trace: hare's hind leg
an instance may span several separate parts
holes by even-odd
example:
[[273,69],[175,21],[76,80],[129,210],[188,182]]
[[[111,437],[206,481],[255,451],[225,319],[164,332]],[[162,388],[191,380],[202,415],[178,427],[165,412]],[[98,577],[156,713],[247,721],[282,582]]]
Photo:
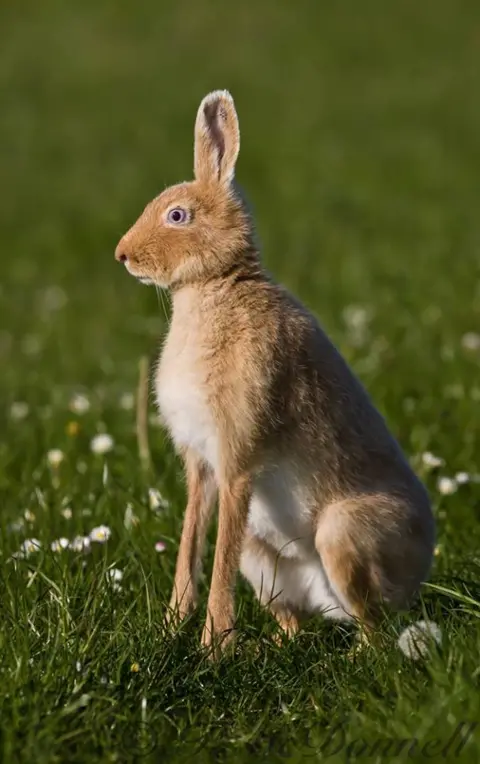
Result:
[[379,494],[355,497],[329,505],[321,513],[317,529],[315,543],[331,587],[347,613],[359,621],[365,636],[371,635],[380,622],[384,605],[395,610],[407,608],[416,594],[429,569],[432,557],[433,535],[429,506],[420,508],[388,495]]

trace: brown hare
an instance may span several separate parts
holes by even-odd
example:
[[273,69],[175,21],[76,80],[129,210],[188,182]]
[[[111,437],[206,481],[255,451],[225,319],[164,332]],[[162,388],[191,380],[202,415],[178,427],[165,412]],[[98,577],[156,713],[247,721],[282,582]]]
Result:
[[213,569],[202,644],[217,649],[230,641],[234,627],[234,586],[239,569],[288,635],[295,633],[303,617],[320,612],[331,618],[357,620],[366,630],[376,627],[384,607],[406,609],[430,571],[436,530],[427,494],[359,381],[319,326],[314,316],[262,269],[252,220],[233,178],[240,145],[239,125],[233,99],[227,91],[213,91],[202,100],[197,114],[194,137],[194,180],[170,187],[153,200],[117,245],[116,257],[139,281],[171,290],[173,304],[172,319],[156,372],[155,391],[162,418],[185,465],[188,494],[169,616],[180,620],[197,605],[197,583],[206,533],[218,493],[218,527]]

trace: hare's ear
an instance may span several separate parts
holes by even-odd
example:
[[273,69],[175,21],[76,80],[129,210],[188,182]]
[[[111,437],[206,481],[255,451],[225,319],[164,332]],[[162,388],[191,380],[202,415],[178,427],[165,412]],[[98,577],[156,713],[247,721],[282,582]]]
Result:
[[196,179],[204,182],[228,185],[233,181],[236,161],[238,156],[240,145],[240,136],[238,119],[233,99],[227,90],[210,92],[202,101],[198,111],[195,125],[194,168]]

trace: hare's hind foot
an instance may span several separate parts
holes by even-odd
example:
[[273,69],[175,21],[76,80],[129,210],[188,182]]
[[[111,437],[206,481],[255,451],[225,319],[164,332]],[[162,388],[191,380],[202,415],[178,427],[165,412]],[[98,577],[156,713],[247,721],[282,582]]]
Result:
[[274,616],[280,629],[273,635],[272,639],[278,646],[282,646],[285,642],[285,638],[289,639],[295,636],[300,627],[300,619],[298,615],[285,606],[276,606],[273,602],[268,608],[269,612]]

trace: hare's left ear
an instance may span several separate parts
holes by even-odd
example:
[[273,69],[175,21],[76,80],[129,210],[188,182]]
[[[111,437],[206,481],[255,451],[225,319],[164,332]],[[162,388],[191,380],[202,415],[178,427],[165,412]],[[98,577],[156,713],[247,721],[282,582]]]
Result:
[[233,99],[227,90],[210,92],[202,101],[198,111],[195,125],[194,168],[196,179],[203,182],[228,185],[233,181],[235,166],[240,146],[240,136],[238,120]]

